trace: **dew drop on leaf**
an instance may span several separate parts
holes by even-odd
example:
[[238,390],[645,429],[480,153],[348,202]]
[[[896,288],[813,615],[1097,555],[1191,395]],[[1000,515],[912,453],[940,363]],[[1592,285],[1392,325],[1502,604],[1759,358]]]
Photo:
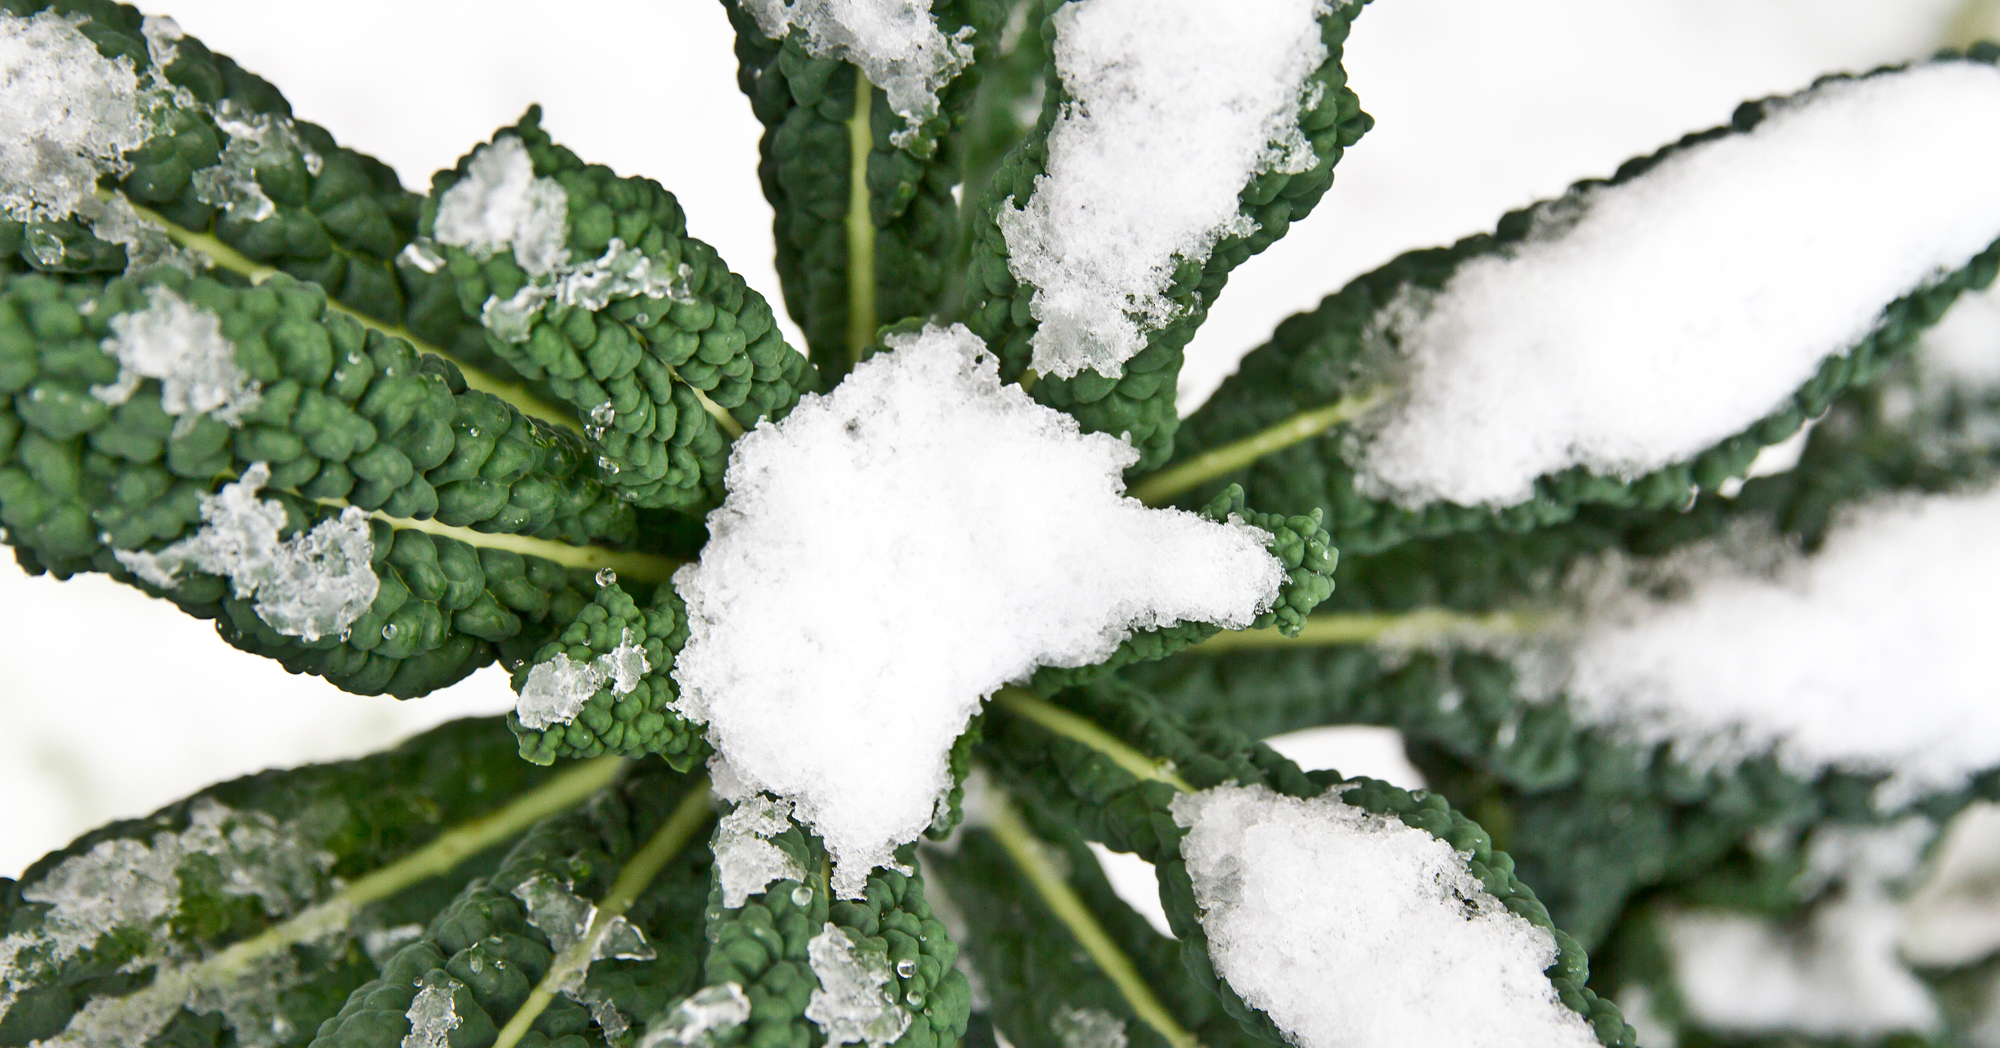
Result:
[[790,894],[791,901],[796,906],[802,908],[809,906],[813,897],[812,888],[802,885],[794,888]]
[[618,578],[616,572],[609,568],[602,568],[595,574],[595,582],[601,587],[607,587],[615,584]]
[[895,969],[898,976],[906,979],[912,977],[916,971],[916,964],[914,960],[906,959],[897,962]]

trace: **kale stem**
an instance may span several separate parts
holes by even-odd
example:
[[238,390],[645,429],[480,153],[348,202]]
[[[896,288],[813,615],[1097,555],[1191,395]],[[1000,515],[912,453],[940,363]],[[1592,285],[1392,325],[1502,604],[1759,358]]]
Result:
[[1359,417],[1382,402],[1387,390],[1376,388],[1363,393],[1346,396],[1336,403],[1296,414],[1253,435],[1210,450],[1183,463],[1147,477],[1127,493],[1149,505],[1159,505],[1205,482],[1242,468],[1263,457],[1313,437],[1338,424]]
[[[458,367],[468,387],[498,397],[534,420],[582,434],[583,430],[574,413],[563,406],[544,399],[520,383],[504,380],[454,359],[448,353],[421,340],[403,327],[390,325],[359,312],[328,295],[328,307],[355,320],[367,328],[409,342],[416,350],[450,360]],[[206,256],[217,266],[240,275],[254,285],[262,283],[279,273],[278,269],[255,262],[212,235],[189,230],[138,204],[130,205],[139,218],[160,226],[179,246]],[[100,190],[99,196],[109,199],[109,194]]]
[[1560,614],[1542,611],[1507,611],[1471,613],[1439,608],[1425,608],[1399,613],[1336,613],[1310,616],[1300,632],[1289,638],[1272,629],[1220,632],[1188,648],[1189,653],[1212,655],[1236,650],[1371,643],[1398,646],[1416,646],[1441,642],[1514,638],[1542,633],[1565,621]]
[[1178,1023],[1143,980],[1129,958],[1120,950],[1059,871],[1055,869],[1045,854],[1048,846],[1035,837],[1004,794],[996,788],[984,816],[986,826],[1053,913],[1060,920],[1101,971],[1112,981],[1134,1013],[1174,1048],[1199,1048],[1196,1038]]
[[[622,578],[664,585],[684,562],[653,554],[615,550],[598,546],[580,546],[518,534],[483,532],[468,528],[447,525],[434,521],[390,516],[380,511],[371,511],[368,516],[399,529],[415,530],[456,540],[477,548],[493,549],[544,559],[565,567],[592,570],[610,568]],[[316,499],[315,504],[343,509],[349,503],[339,499]]]
[[711,814],[710,792],[706,778],[700,779],[652,838],[622,866],[609,892],[597,903],[597,911],[586,934],[556,957],[549,971],[501,1031],[491,1048],[514,1048],[566,984],[579,981],[591,963],[593,953],[614,919],[622,917],[641,893],[707,821]]
[[1164,782],[1183,792],[1193,792],[1194,788],[1169,768],[1114,736],[1086,718],[1057,706],[1018,687],[1004,685],[993,697],[992,702],[1011,713],[1032,721],[1055,734],[1081,743],[1102,754],[1139,779]]
[[849,292],[848,342],[849,366],[860,363],[873,343],[877,326],[875,255],[876,232],[871,213],[867,174],[868,161],[873,144],[870,115],[873,100],[871,84],[858,66],[855,70],[854,109],[848,123],[850,154],[850,201],[845,221],[848,252],[847,276]]

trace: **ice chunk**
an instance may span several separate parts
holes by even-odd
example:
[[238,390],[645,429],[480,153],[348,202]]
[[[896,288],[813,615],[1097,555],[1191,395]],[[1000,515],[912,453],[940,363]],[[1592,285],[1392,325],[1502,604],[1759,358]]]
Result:
[[225,485],[217,495],[203,497],[200,506],[205,526],[194,535],[155,552],[114,550],[117,560],[141,579],[164,590],[177,587],[184,567],[231,578],[238,599],[253,599],[256,615],[280,633],[309,641],[344,631],[371,606],[380,586],[371,564],[374,549],[365,512],[350,505],[341,514],[287,540],[278,537],[288,518],[280,502],[259,500],[255,495],[270,480],[269,464],[258,462],[245,469],[239,481]]
[[605,922],[592,948],[590,960],[652,960],[657,958],[657,952],[646,939],[642,930],[622,915]]
[[611,301],[644,296],[655,299],[671,298],[679,302],[694,302],[689,286],[692,268],[683,262],[670,272],[665,266],[615,236],[609,242],[603,256],[581,266],[563,268],[549,295],[559,306],[577,306],[592,312],[604,309]]
[[505,135],[473,152],[466,176],[445,191],[438,204],[433,235],[437,243],[461,247],[482,258],[510,249],[519,268],[532,276],[551,274],[567,260],[567,195],[558,181],[534,175],[532,160],[518,136]]
[[1121,473],[1137,454],[1115,436],[1080,433],[1074,420],[999,382],[996,362],[963,327],[891,339],[893,349],[862,364],[829,396],[805,399],[782,424],[762,425],[735,444],[727,477],[728,497],[709,517],[710,543],[673,581],[688,604],[691,635],[673,670],[683,689],[676,708],[701,723],[743,786],[795,802],[794,818],[818,831],[836,858],[836,892],[854,898],[868,873],[931,824],[938,797],[949,788],[948,750],[984,697],[1042,665],[1079,666],[1101,661],[1133,630],[1192,619],[1242,627],[1272,603],[1285,576],[1257,528],[1206,521],[1188,512],[1150,509],[1121,495]]
[[43,11],[29,18],[0,12],[0,82],[7,86],[0,107],[0,213],[20,221],[56,220],[69,216],[80,199],[91,194],[100,175],[128,169],[122,155],[142,144],[153,133],[148,93],[142,88],[129,57],[106,58],[69,18],[55,11]]
[[1558,955],[1553,935],[1514,914],[1487,892],[1449,843],[1391,817],[1371,814],[1328,793],[1309,800],[1278,795],[1266,787],[1222,786],[1174,798],[1172,815],[1188,831],[1181,846],[1216,970],[1246,1002],[1266,1012],[1298,1048],[1405,1048],[1412,1045],[1462,1045],[1486,1048],[1552,1048],[1598,1044],[1585,1020],[1562,1004],[1544,971]]
[[230,137],[216,164],[193,172],[192,183],[199,201],[223,208],[233,220],[261,222],[275,214],[275,205],[264,192],[256,177],[259,168],[283,166],[298,158],[310,174],[318,175],[324,160],[297,135],[292,121],[284,115],[250,111],[225,97],[213,110],[216,126]]
[[883,89],[888,106],[906,121],[906,127],[890,135],[893,144],[910,148],[919,125],[939,115],[937,93],[973,60],[970,25],[947,38],[937,25],[929,0],[747,0],[744,4],[766,36],[781,41],[794,26],[804,32],[809,53],[815,57],[839,59],[861,68],[870,82]]
[[406,1013],[411,1029],[400,1042],[400,1048],[449,1048],[449,1034],[461,1025],[462,1021],[455,1008],[454,994],[463,985],[455,979],[433,972],[425,974],[423,987],[418,993]]
[[547,872],[538,872],[514,888],[512,893],[525,906],[527,922],[547,938],[553,951],[559,953],[577,944],[588,932],[596,913],[596,906],[573,893],[570,884]]
[[1181,262],[1205,263],[1218,240],[1256,228],[1239,214],[1239,195],[1256,174],[1274,170],[1302,173],[1317,162],[1297,123],[1309,76],[1328,57],[1317,18],[1333,5],[1324,0],[1250,0],[1221,6],[1206,0],[1090,0],[1057,8],[1054,62],[1071,100],[1049,132],[1047,162],[1027,202],[1011,201],[998,214],[1014,277],[1035,289],[1030,307],[1040,325],[1033,337],[1032,368],[1067,377],[1087,368],[1116,378],[1127,360],[1144,347],[1146,334],[1176,319],[1167,291]]
[[734,810],[720,820],[714,846],[715,864],[725,907],[733,909],[743,906],[750,895],[762,893],[774,880],[804,881],[805,872],[795,858],[766,840],[790,828],[791,804],[753,795],[738,803]]
[[709,1048],[717,1035],[725,1033],[750,1019],[750,1003],[740,984],[732,981],[705,987],[682,1001],[642,1038],[636,1048]]
[[127,256],[126,276],[135,277],[163,265],[194,275],[213,265],[207,256],[182,248],[176,244],[161,226],[140,216],[122,192],[114,191],[107,200],[88,196],[78,201],[75,212],[89,223],[94,235],[103,241],[124,245]]
[[2000,140],[1987,133],[2000,119],[2000,70],[1980,62],[1945,61],[1855,81],[1828,82],[1770,113],[1755,129],[1686,148],[1624,185],[1595,187],[1547,211],[1531,237],[1504,255],[1471,259],[1439,292],[1407,295],[1378,318],[1402,357],[1393,400],[1373,416],[1359,459],[1366,489],[1414,505],[1441,499],[1463,504],[1514,504],[1532,497],[1535,478],[1578,465],[1607,476],[1634,476],[1689,458],[1779,408],[1821,365],[1868,335],[1886,304],[1967,261],[2000,236],[2000,200],[1981,173],[2000,163]]
[[2000,586],[2000,489],[1981,493],[1888,499],[1859,508],[1834,525],[1820,550],[1808,558],[1765,533],[1742,533],[1648,565],[1608,559],[1579,574],[1584,629],[1558,657],[1552,685],[1566,688],[1579,720],[1611,727],[1644,746],[1670,742],[1680,759],[1699,767],[1728,767],[1758,753],[1773,752],[1785,767],[1809,779],[1830,768],[1890,776],[1877,800],[1891,807],[1926,791],[1955,788],[1973,774],[2000,765],[2000,706],[1994,703],[1988,646],[2000,628],[2000,608],[1990,597]]
[[821,986],[812,991],[804,1016],[821,1028],[830,1048],[852,1043],[866,1044],[871,1048],[882,1048],[898,1040],[911,1024],[913,1016],[896,1001],[894,994],[895,976],[885,955],[860,950],[845,931],[829,922],[808,944],[809,963]]
[[516,713],[523,726],[535,730],[572,722],[590,698],[608,683],[614,694],[629,694],[651,668],[642,648],[633,643],[632,630],[625,629],[617,648],[587,663],[577,663],[560,651],[551,659],[532,667],[517,702]]
[[1125,1021],[1105,1009],[1064,1007],[1051,1021],[1052,1030],[1063,1048],[1127,1048],[1129,1041]]
[[1929,1031],[1938,1024],[1937,1007],[1924,985],[1898,960],[1897,944],[1902,924],[1899,906],[1886,898],[1864,895],[1818,905],[1803,929],[1786,929],[1758,917],[1720,911],[1692,911],[1671,915],[1662,926],[1681,997],[1692,1018],[1706,1028],[1736,1033],[1785,1032],[1839,1040],[1870,1041],[1900,1031]]
[[261,402],[260,386],[239,366],[234,345],[222,334],[220,318],[209,310],[193,306],[167,286],[148,287],[148,306],[111,318],[112,337],[102,341],[102,349],[120,362],[120,376],[113,384],[91,387],[92,396],[112,405],[126,403],[144,378],[157,379],[161,385],[161,408],[169,414],[184,417],[183,426],[192,424],[191,416],[205,413],[235,427],[243,414]]

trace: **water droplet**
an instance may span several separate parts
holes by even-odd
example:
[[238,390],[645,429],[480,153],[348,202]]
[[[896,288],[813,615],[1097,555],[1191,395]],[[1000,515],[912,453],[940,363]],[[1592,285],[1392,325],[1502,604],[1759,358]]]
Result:
[[619,469],[618,465],[607,457],[600,456],[598,460],[599,467],[606,472],[614,475],[618,473]]
[[617,582],[618,577],[615,571],[609,568],[603,568],[596,572],[595,581],[601,587],[607,587],[613,585]]
[[906,979],[911,977],[915,974],[917,966],[915,961],[910,959],[905,959],[897,962],[895,969],[898,976]]
[[384,640],[391,640],[398,634],[398,626],[394,623],[389,623],[382,626],[381,635]]
[[925,996],[920,992],[913,990],[905,995],[905,1001],[910,1008],[921,1008],[924,1004],[925,1000]]
[[814,895],[811,888],[802,885],[793,889],[790,895],[791,900],[794,905],[801,908],[809,906]]
[[653,321],[651,315],[644,313],[635,314],[634,320],[637,325],[643,327],[651,325]]
[[480,430],[476,427],[469,427],[468,432],[468,436],[477,438],[480,434]]
[[595,407],[590,411],[589,416],[592,422],[601,427],[610,425],[615,420],[616,412],[611,402],[607,401]]
[[29,226],[27,237],[32,253],[39,264],[50,267],[60,265],[66,257],[66,248],[60,237],[40,223],[34,223]]

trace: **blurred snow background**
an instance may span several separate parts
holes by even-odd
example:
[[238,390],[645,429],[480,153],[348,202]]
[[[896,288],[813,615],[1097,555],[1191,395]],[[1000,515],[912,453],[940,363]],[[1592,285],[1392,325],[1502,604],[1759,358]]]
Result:
[[[1356,23],[1345,65],[1377,128],[1346,157],[1325,203],[1269,252],[1241,267],[1189,353],[1182,407],[1192,407],[1281,319],[1399,252],[1488,229],[1499,215],[1693,131],[1723,122],[1739,100],[1800,89],[1823,71],[1855,70],[1922,55],[1943,39],[1962,0],[1384,0]],[[257,0],[181,0],[157,11],[282,87],[299,116],[395,166],[413,190],[537,100],[555,137],[589,159],[657,178],[681,198],[694,234],[711,242],[766,296],[777,301],[768,217],[754,174],[759,129],[736,89],[727,20],[712,0],[576,0],[560,5],[514,0],[351,0],[337,5]],[[489,668],[448,691],[414,702],[348,695],[229,648],[205,624],[101,578],[31,579],[0,557],[0,867],[4,876],[104,820],[141,814],[204,785],[260,769],[362,754],[452,717],[508,709],[512,696],[503,675]],[[1346,742],[1322,737],[1299,755],[1394,780],[1410,774],[1379,732]]]

